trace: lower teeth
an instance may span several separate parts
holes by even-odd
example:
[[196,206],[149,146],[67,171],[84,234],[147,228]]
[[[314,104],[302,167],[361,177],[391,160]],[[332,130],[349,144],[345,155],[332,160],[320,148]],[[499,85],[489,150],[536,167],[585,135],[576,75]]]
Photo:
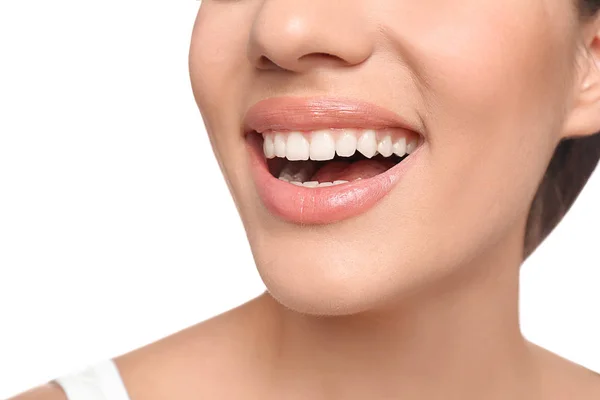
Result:
[[310,188],[334,186],[354,181],[360,179],[368,179],[386,171],[402,160],[398,157],[389,159],[384,157],[375,157],[371,159],[364,159],[364,157],[357,156],[355,157],[344,158],[337,157],[324,163],[311,160],[299,161],[291,161],[278,158],[267,161],[272,174],[281,180],[295,185]]
[[295,181],[291,181],[283,177],[280,177],[279,179],[297,186],[301,186],[309,188],[323,187],[334,186],[346,183],[348,183],[348,181],[342,180],[340,180],[332,182],[327,182],[309,181],[305,182]]

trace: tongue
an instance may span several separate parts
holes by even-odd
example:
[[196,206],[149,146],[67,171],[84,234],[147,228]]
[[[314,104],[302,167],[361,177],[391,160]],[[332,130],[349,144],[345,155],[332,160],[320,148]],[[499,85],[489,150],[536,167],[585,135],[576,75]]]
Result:
[[370,159],[368,160],[361,160],[353,163],[342,161],[331,161],[318,170],[311,179],[312,181],[327,182],[333,182],[338,180],[353,181],[359,179],[368,179],[386,171],[395,165],[394,161],[386,160],[380,160]]

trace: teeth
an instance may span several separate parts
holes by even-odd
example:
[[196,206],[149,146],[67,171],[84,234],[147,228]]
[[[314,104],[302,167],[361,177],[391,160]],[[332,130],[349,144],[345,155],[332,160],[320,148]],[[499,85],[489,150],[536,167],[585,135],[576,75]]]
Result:
[[417,148],[418,143],[416,139],[412,139],[408,144],[406,150],[407,153],[410,154]]
[[392,140],[390,136],[385,136],[379,143],[378,147],[378,151],[382,156],[386,157],[390,157],[393,153],[393,149]]
[[293,180],[295,181],[290,181],[281,177],[279,179],[297,186],[300,186],[308,188],[327,187],[340,185],[341,184],[348,183],[348,181],[342,180],[340,180],[332,182],[326,182],[310,181],[304,182]]
[[338,139],[336,143],[336,151],[339,156],[345,157],[349,157],[355,154],[357,147],[357,140],[356,136],[348,132],[343,132]]
[[269,159],[271,159],[275,157],[275,150],[273,138],[273,134],[267,134],[269,135],[265,135],[264,140],[263,148],[265,156]]
[[358,140],[357,145],[357,150],[361,153],[368,158],[372,158],[377,152],[378,145],[377,143],[376,132],[372,130],[369,130],[364,132]]
[[308,160],[310,153],[310,146],[308,141],[301,132],[293,132],[288,135],[287,139],[286,148],[286,158],[291,161]]
[[336,145],[334,140],[331,134],[327,131],[316,131],[312,136],[310,146],[310,159],[319,161],[330,160],[334,158],[336,149]]
[[406,142],[406,138],[401,138],[393,145],[393,149],[394,153],[400,157],[403,157],[406,153],[406,149],[407,147]]
[[341,157],[351,157],[358,151],[368,159],[380,154],[384,157],[389,157],[395,154],[402,157],[413,152],[418,147],[419,138],[414,136],[398,135],[390,134],[391,130],[379,131],[372,129],[365,130],[355,129],[323,129],[311,133],[305,132],[271,132],[263,134],[264,141],[263,150],[266,158],[271,159],[275,157],[286,158],[291,161],[302,161],[306,160],[323,161],[332,160],[337,155]]
[[275,154],[277,157],[284,158],[286,157],[286,139],[285,135],[281,133],[277,133],[274,137],[274,146]]

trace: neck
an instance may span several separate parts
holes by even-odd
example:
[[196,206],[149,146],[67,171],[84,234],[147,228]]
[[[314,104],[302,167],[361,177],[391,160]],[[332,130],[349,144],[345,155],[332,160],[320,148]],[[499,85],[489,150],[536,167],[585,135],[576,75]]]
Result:
[[505,246],[499,251],[460,269],[455,273],[416,294],[403,298],[387,308],[344,317],[318,317],[299,314],[277,304],[277,354],[273,356],[276,381],[287,383],[280,389],[290,393],[304,393],[305,398],[397,398],[400,394],[403,399],[468,399],[532,398],[533,364],[528,345],[519,328],[518,302],[520,251],[507,252]]

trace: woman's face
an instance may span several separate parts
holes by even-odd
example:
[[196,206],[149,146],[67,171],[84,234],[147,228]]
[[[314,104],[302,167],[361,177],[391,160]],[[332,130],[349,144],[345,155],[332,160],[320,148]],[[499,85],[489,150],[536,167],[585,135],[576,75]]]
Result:
[[[471,265],[481,267],[521,260],[525,222],[530,203],[565,126],[575,74],[577,12],[567,0],[448,1],[348,0],[341,1],[259,0],[203,0],[192,37],[190,64],[193,89],[216,155],[243,220],[260,274],[272,295],[288,307],[304,312],[324,314],[354,313],[377,307]],[[337,182],[335,186],[310,187],[289,182]]]

